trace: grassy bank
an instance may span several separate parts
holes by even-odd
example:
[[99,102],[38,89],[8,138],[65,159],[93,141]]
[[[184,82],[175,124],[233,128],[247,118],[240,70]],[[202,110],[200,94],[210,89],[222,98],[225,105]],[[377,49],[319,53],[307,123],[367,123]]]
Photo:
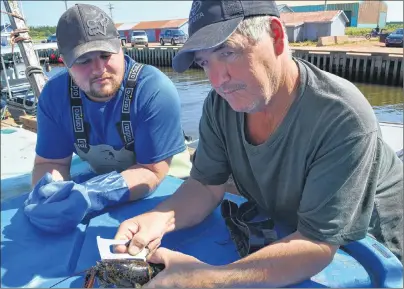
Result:
[[[372,28],[365,28],[351,27],[347,27],[345,30],[346,35],[353,36],[363,36],[366,34],[371,32],[372,30]],[[401,28],[404,26],[401,24],[390,24],[383,28],[383,33],[390,33],[399,28]]]
[[293,47],[311,46],[315,46],[317,45],[317,41],[312,41],[306,40],[308,41],[296,42],[290,42],[289,45]]

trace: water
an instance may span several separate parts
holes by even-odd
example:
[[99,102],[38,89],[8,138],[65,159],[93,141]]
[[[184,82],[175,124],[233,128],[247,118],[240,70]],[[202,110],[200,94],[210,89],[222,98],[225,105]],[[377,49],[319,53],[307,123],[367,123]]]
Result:
[[[198,128],[199,122],[202,112],[202,108],[203,102],[211,88],[211,86],[203,71],[198,69],[192,69],[182,74],[174,72],[171,68],[166,67],[162,67],[161,70],[173,81],[179,92],[182,108],[182,120],[184,131],[194,139],[198,138]],[[399,87],[393,87],[381,85],[376,85],[360,83],[355,83],[371,104],[379,121],[386,122],[403,123],[403,89]],[[54,74],[62,68],[54,66],[50,74]]]

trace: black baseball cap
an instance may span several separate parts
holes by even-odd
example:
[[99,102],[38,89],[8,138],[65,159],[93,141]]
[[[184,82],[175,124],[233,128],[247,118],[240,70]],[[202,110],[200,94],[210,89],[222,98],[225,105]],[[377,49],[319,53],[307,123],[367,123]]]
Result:
[[59,51],[63,58],[66,66],[70,68],[79,57],[86,53],[96,51],[103,51],[113,53],[118,53],[121,47],[120,36],[112,19],[102,10],[96,6],[85,4],[77,4],[63,13],[58,22],[56,30],[57,43]]
[[194,0],[190,11],[188,23],[189,27],[188,30],[189,38],[174,58],[172,66],[175,71],[179,72],[183,72],[190,67],[194,59],[194,52],[200,50],[213,48],[221,44],[227,40],[245,18],[253,16],[262,16],[266,15],[270,16],[281,17],[275,1],[248,1],[238,0],[206,1]]

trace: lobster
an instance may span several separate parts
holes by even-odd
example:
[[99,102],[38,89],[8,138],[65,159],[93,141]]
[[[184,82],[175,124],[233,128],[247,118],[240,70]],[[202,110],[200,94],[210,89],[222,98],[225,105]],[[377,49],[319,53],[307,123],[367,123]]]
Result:
[[126,259],[110,259],[108,260],[97,261],[96,265],[94,266],[87,272],[84,283],[84,288],[93,288],[96,277],[102,287],[112,286],[110,285],[120,288],[140,288],[148,282],[164,269],[164,264],[153,264],[142,260]]
[[50,287],[51,288],[74,276],[82,273],[86,273],[83,288],[93,288],[96,278],[102,287],[133,288],[140,288],[152,279],[165,268],[164,264],[159,264],[149,263],[145,261],[136,259],[105,259],[107,260],[97,261],[96,265],[80,273],[77,273],[58,282]]

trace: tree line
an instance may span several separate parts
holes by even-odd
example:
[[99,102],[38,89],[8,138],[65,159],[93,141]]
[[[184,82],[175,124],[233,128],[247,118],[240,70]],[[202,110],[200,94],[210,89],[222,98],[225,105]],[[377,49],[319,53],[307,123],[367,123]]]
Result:
[[34,27],[29,27],[29,34],[32,39],[45,39],[49,36],[55,33],[56,33],[56,26],[36,26]]

